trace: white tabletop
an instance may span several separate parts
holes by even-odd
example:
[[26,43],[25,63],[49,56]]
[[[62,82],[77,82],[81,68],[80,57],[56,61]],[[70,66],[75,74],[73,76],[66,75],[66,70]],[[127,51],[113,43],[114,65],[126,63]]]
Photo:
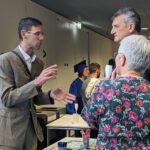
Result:
[[82,119],[80,115],[76,114],[74,115],[65,115],[62,117],[48,124],[47,125],[47,129],[73,129],[75,130],[86,129],[90,128],[86,122]]
[[[66,137],[61,140],[59,141],[66,142],[67,142],[67,149],[76,150],[85,150],[83,146],[82,138],[72,137]],[[43,149],[44,150],[58,150],[58,148],[57,143],[59,142],[57,142]],[[89,146],[90,146],[90,150],[95,150],[96,139],[90,139]]]

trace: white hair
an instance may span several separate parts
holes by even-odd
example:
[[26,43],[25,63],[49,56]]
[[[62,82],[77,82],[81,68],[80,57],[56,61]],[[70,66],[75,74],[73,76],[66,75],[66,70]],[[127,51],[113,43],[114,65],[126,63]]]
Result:
[[139,35],[132,35],[125,37],[121,42],[118,51],[118,53],[121,53],[125,55],[126,59],[126,65],[128,69],[131,69],[137,71],[141,73],[145,73],[144,72],[150,63],[150,42],[145,36]]

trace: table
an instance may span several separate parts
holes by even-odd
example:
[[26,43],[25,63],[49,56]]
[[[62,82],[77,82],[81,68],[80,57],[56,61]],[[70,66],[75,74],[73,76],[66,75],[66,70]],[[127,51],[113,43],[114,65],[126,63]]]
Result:
[[44,112],[42,111],[46,112],[51,111],[51,112],[55,112],[56,116],[56,120],[57,119],[61,116],[59,115],[62,114],[66,113],[66,111],[65,107],[57,107],[54,105],[55,106],[51,105],[40,105],[36,106],[37,113],[38,112]]
[[[61,140],[59,141],[67,142],[67,149],[70,150],[68,149],[73,150],[85,150],[83,146],[82,138],[72,137],[66,137]],[[91,147],[88,149],[92,150],[95,150],[96,139],[90,139],[89,146]],[[43,149],[44,150],[57,150],[58,148],[57,149],[57,144],[58,142],[55,143]]]
[[[39,149],[37,150],[40,150],[45,147],[47,146],[47,129],[46,125],[51,122],[57,119],[62,115],[65,113],[65,108],[63,107],[58,107],[51,105],[39,105],[37,106],[36,104],[36,113],[39,121],[42,128],[44,137],[44,141],[42,143],[38,141],[38,147]],[[52,130],[54,131],[50,131],[52,132],[48,134],[51,134],[51,140],[49,138],[49,141],[51,141],[55,138],[56,134],[57,134],[56,131]],[[59,140],[65,136],[65,133],[64,136],[59,136],[61,137],[57,140]],[[52,141],[54,142],[55,142],[57,141]]]
[[53,120],[54,120],[58,117],[56,117],[56,112],[52,111],[37,111],[36,113],[38,118],[43,118],[44,121],[48,123],[50,122],[49,118],[53,116]]
[[71,136],[69,134],[70,132],[68,131],[73,130],[89,129],[90,128],[86,122],[82,119],[80,115],[76,114],[74,115],[65,115],[62,117],[48,124],[47,125],[47,147],[49,144],[49,130],[54,129],[60,129],[67,130],[67,136]]

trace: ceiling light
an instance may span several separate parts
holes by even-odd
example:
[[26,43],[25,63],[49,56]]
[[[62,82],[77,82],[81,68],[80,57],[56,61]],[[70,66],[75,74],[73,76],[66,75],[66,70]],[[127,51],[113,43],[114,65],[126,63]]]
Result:
[[142,27],[141,30],[148,30],[150,28],[144,27]]
[[81,22],[77,22],[76,25],[77,28],[80,29],[82,28],[82,26]]

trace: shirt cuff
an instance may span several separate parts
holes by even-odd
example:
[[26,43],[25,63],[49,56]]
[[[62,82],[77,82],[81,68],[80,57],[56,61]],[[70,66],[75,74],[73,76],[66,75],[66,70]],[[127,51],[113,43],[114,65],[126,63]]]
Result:
[[54,99],[50,96],[51,90],[48,91],[48,96],[51,104],[54,104]]

